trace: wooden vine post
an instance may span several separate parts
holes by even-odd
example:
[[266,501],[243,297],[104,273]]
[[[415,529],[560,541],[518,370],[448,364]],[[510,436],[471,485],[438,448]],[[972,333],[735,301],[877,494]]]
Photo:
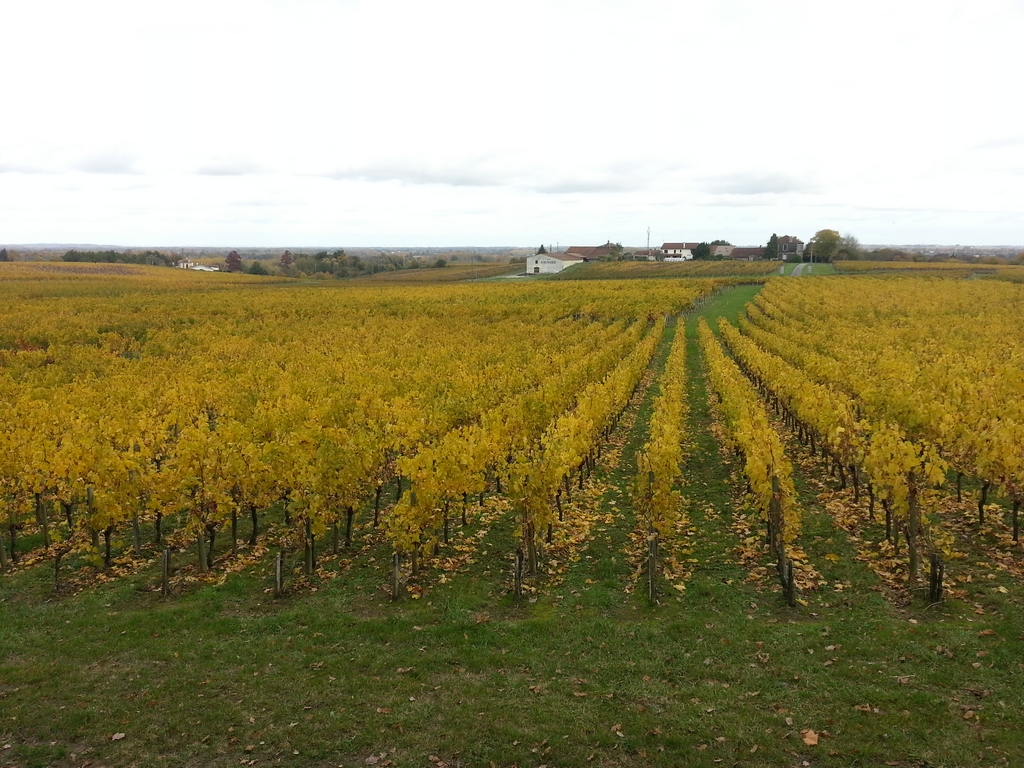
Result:
[[132,518],[133,546],[133,552],[136,557],[141,557],[142,555],[139,516],[136,511]]
[[522,597],[523,588],[524,566],[525,557],[521,545],[516,550],[515,562],[514,581],[514,594],[517,599]]
[[169,548],[165,548],[162,553],[161,566],[161,592],[163,597],[168,597],[170,592],[169,584],[170,562],[171,553]]
[[35,497],[35,502],[37,522],[42,529],[44,549],[49,549],[50,545],[49,526],[45,503],[42,501],[42,494],[36,492]]
[[[87,487],[87,510],[90,520],[90,533],[92,546],[98,553],[100,549],[99,530],[92,526],[91,521],[95,511],[95,502],[94,487],[91,485]],[[13,541],[12,543],[12,551],[13,549]]]
[[208,569],[208,565],[206,549],[205,531],[200,530],[197,535],[197,540],[199,563],[199,569],[201,573],[206,573]]
[[401,557],[400,552],[393,552],[392,563],[392,582],[391,601],[397,601],[401,598],[402,587],[400,575]]
[[785,550],[780,487],[778,479],[774,474],[771,480],[772,486],[772,494],[769,506],[768,522],[769,536],[769,544],[780,565],[785,558]]
[[943,597],[943,587],[944,565],[943,561],[938,553],[932,553],[930,559],[929,590],[929,602],[933,604],[941,602]]
[[284,559],[284,554],[282,550],[279,550],[275,560],[275,570],[274,593],[275,597],[281,597],[283,593]]
[[795,568],[792,560],[786,555],[780,485],[777,476],[772,476],[772,495],[769,507],[769,522],[770,544],[777,561],[777,570],[781,585],[784,591],[786,602],[789,607],[795,607],[796,603]]
[[305,526],[304,551],[304,571],[306,576],[312,576],[315,566],[314,540],[312,529],[312,521],[307,519]]
[[917,545],[917,541],[920,525],[920,513],[918,497],[918,489],[915,477],[915,473],[911,471],[908,476],[908,515],[906,535],[910,562],[910,580],[916,579],[919,568],[919,559]]
[[658,535],[652,527],[649,531],[648,538],[648,562],[647,564],[648,576],[649,598],[652,603],[656,602],[657,596],[657,577]]
[[786,575],[785,588],[787,604],[790,607],[796,607],[796,596],[795,573],[794,562],[788,558],[785,561],[785,567]]

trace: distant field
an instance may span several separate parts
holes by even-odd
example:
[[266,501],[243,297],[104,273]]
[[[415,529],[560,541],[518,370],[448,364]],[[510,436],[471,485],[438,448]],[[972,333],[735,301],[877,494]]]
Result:
[[966,277],[972,275],[984,275],[1014,282],[1024,282],[1024,266],[1008,264],[971,264],[957,261],[941,262],[856,261],[838,261],[834,263],[837,273],[860,274],[868,272],[923,273],[939,274],[951,277]]
[[762,277],[778,273],[778,262],[689,261],[685,262],[669,262],[623,261],[621,262],[593,262],[576,265],[550,278],[564,280],[705,277]]
[[523,265],[503,263],[499,264],[450,264],[443,268],[432,268],[408,269],[379,273],[357,279],[367,281],[397,283],[444,283],[495,277],[507,274],[513,274],[523,269]]
[[195,289],[218,291],[236,287],[296,283],[296,279],[279,276],[254,276],[242,273],[202,272],[174,268],[124,264],[45,262],[0,263],[0,283],[6,283],[5,297],[57,296],[118,295],[128,292],[156,290],[163,291],[185,291]]

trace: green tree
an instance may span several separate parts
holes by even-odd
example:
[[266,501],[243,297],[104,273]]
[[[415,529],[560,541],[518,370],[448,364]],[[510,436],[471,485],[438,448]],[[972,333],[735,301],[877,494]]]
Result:
[[261,275],[265,276],[269,274],[263,265],[258,260],[254,260],[251,264],[247,270],[248,274],[255,275]]
[[0,249],[0,262],[7,262],[9,259],[7,250],[7,248]]
[[837,251],[836,258],[843,260],[856,260],[862,258],[862,251],[858,239],[852,235],[848,234],[842,237]]
[[544,245],[542,244],[536,253],[536,255],[542,255],[547,254],[547,252]]
[[838,231],[830,229],[825,229],[817,231],[810,242],[811,262],[827,263],[832,261],[836,255],[842,242],[842,238]]
[[776,233],[773,233],[770,238],[765,248],[764,257],[765,260],[773,260],[778,259],[779,255],[778,241],[778,237]]
[[434,268],[443,268],[447,266],[446,260],[442,258],[438,258],[433,265]]
[[706,242],[701,242],[693,250],[693,258],[696,260],[708,260],[712,259],[711,248],[710,244]]
[[225,266],[228,272],[241,272],[243,269],[242,261],[240,256],[236,250],[232,250],[225,259]]
[[709,245],[712,246],[721,245],[728,246],[733,245],[729,241],[721,239],[717,239],[712,241]]

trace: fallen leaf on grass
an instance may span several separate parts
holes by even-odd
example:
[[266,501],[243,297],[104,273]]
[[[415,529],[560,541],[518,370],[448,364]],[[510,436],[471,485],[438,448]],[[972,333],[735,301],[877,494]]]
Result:
[[814,746],[818,745],[819,735],[812,730],[808,729],[802,731],[803,741],[807,746]]
[[115,741],[124,739],[126,735],[125,733],[116,733],[111,736],[111,740]]

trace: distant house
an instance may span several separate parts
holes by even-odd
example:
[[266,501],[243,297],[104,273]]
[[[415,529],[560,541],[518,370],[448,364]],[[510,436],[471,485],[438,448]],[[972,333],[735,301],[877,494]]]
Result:
[[655,260],[662,256],[663,252],[659,249],[655,248],[649,249],[637,249],[633,251],[633,258],[639,260]]
[[676,243],[663,243],[661,250],[665,255],[667,260],[677,261],[684,260],[688,260],[693,258],[693,251],[700,244],[696,242],[678,242]]
[[731,245],[714,245],[709,248],[712,258],[732,258],[732,255],[736,247]]
[[764,258],[765,250],[764,246],[758,247],[730,247],[730,252],[727,257],[733,260],[750,261],[760,260]]
[[614,246],[610,241],[605,244],[600,246],[573,246],[568,248],[564,254],[565,256],[580,259],[584,261],[597,260],[608,256],[612,253]]
[[789,235],[778,238],[778,248],[779,256],[784,260],[788,260],[792,258],[801,259],[805,249],[804,242],[795,237]]
[[222,271],[217,267],[209,266],[198,263],[185,258],[175,263],[177,268],[193,270],[193,271],[216,272]]
[[586,259],[567,253],[563,254],[541,254],[528,257],[526,263],[526,274],[554,274],[577,264],[583,263]]

